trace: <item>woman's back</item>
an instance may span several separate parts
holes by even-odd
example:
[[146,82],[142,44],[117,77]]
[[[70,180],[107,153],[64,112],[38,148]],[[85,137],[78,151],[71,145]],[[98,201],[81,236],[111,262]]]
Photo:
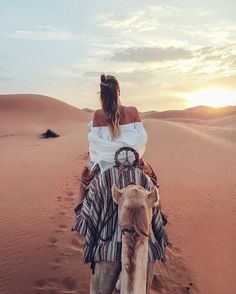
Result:
[[[145,149],[145,145],[147,141],[147,134],[144,128],[137,110],[135,107],[125,107],[120,105],[120,109],[121,115],[119,123],[120,133],[118,137],[112,138],[109,128],[106,122],[105,115],[104,111],[102,109],[96,110],[92,121],[88,125],[89,131],[88,135],[89,147],[89,151],[91,160],[94,164],[99,163],[100,169],[104,171],[114,165],[114,156],[116,151],[120,148],[125,146],[129,146],[135,149],[139,154],[141,158],[144,153]],[[122,155],[123,157],[126,155],[122,153]]]
[[[136,122],[141,122],[141,119],[138,111],[136,107],[131,106],[127,106],[119,105],[119,109],[120,115],[119,125],[123,125]],[[101,126],[99,127],[106,126],[107,126],[107,123],[105,113],[103,109],[99,109],[95,111],[93,119],[93,125],[94,127]]]

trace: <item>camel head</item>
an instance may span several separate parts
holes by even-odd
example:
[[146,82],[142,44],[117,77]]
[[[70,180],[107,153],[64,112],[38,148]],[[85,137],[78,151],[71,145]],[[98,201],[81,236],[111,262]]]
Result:
[[127,232],[127,233],[135,231],[139,236],[149,236],[151,220],[152,220],[152,207],[158,204],[159,198],[158,190],[154,187],[153,191],[149,191],[140,186],[135,184],[131,184],[126,187],[122,189],[118,189],[114,184],[112,187],[112,194],[113,200],[118,206],[118,215],[119,225],[121,229],[122,233]]

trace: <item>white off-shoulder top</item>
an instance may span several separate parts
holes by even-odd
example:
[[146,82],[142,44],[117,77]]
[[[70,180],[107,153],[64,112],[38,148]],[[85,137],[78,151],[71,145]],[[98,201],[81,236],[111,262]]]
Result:
[[[91,120],[88,125],[88,135],[89,149],[91,164],[91,170],[98,163],[102,173],[107,169],[112,167],[115,163],[114,158],[116,152],[119,148],[127,146],[134,148],[139,154],[140,159],[142,157],[145,151],[145,145],[147,141],[148,137],[145,129],[142,122],[136,122],[120,125],[120,137],[112,139],[108,126],[93,127],[93,123]],[[120,161],[124,160],[126,154],[123,150],[123,154],[122,151],[119,156]],[[132,162],[134,159],[134,154],[129,152],[128,159]]]

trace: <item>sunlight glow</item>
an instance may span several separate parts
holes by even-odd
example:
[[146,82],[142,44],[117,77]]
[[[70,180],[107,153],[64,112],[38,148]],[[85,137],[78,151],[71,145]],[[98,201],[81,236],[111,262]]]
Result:
[[216,89],[217,88],[213,89],[204,89],[197,92],[189,93],[183,93],[182,96],[186,100],[188,107],[192,107],[196,106],[201,105],[216,107],[221,107],[231,105],[236,105],[236,91],[232,91],[220,88]]

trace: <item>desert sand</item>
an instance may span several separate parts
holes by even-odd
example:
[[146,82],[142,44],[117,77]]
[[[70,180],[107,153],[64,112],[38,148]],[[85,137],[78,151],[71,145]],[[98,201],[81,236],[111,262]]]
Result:
[[[83,238],[70,230],[74,221],[74,208],[77,203],[77,197],[80,175],[86,159],[88,145],[87,140],[87,124],[92,118],[92,112],[85,109],[81,110],[53,98],[37,95],[25,95],[0,95],[0,274],[0,294],[41,294],[74,293],[85,294],[89,293],[89,283],[90,271],[89,266],[82,263]],[[235,109],[223,110],[218,114],[206,116],[204,108],[196,110],[202,115],[186,114],[178,115],[150,113],[142,114],[142,118],[148,134],[148,141],[144,158],[152,165],[159,179],[162,210],[168,217],[167,230],[171,244],[167,251],[167,263],[156,263],[155,274],[151,293],[176,294],[184,293],[219,294],[234,294],[236,287],[235,219],[236,201],[236,115]],[[39,138],[40,133],[44,132],[49,128],[58,133],[61,137],[46,139]]]

